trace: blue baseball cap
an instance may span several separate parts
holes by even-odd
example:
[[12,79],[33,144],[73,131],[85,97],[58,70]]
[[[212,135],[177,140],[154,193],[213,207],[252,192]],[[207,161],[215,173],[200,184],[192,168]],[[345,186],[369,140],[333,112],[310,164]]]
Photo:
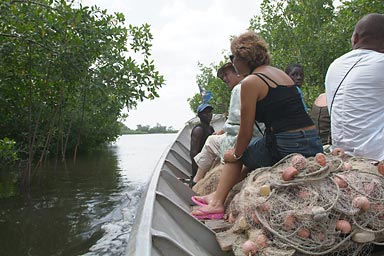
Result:
[[209,108],[213,109],[214,108],[210,105],[205,103],[201,104],[197,107],[197,112],[198,114],[203,111],[207,108]]

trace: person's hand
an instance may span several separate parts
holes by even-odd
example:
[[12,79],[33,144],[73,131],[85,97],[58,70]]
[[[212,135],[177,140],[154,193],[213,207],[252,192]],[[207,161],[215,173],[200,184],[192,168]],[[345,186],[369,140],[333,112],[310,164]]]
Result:
[[216,131],[212,134],[216,135],[219,135],[224,134],[224,130],[221,130],[217,131],[216,133]]
[[228,162],[231,163],[236,162],[240,159],[239,158],[235,158],[235,149],[233,148],[229,148],[224,154],[224,162]]

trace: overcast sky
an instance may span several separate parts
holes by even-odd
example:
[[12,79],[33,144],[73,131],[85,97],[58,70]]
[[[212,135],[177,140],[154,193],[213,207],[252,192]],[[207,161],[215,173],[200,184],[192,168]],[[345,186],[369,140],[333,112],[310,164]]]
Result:
[[122,12],[125,16],[127,24],[139,25],[146,23],[150,24],[153,37],[152,55],[156,68],[165,79],[165,83],[159,91],[160,97],[153,100],[147,100],[138,104],[138,108],[128,111],[129,116],[124,122],[129,128],[136,129],[138,124],[154,126],[158,123],[164,126],[171,126],[177,129],[183,128],[185,122],[195,116],[186,100],[199,92],[196,82],[196,75],[199,74],[198,61],[206,66],[212,63],[217,64],[223,57],[223,51],[229,52],[230,36],[242,33],[248,28],[250,19],[259,12],[259,6],[262,0],[240,0],[236,1],[230,0],[82,0],[82,5],[96,5],[111,12]]

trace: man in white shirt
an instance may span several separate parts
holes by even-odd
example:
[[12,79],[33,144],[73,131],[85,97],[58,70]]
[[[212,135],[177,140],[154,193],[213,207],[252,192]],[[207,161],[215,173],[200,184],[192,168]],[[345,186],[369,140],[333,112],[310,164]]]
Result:
[[373,13],[365,16],[357,22],[352,37],[352,46],[353,50],[336,59],[329,67],[325,80],[326,92],[329,112],[331,117],[331,131],[333,148],[343,148],[348,155],[363,157],[375,160],[384,160],[384,15]]

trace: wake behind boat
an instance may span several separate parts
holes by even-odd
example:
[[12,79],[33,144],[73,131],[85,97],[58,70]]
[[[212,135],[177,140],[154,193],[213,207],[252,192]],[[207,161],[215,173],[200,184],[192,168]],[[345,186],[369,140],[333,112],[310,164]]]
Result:
[[[193,117],[178,134],[174,142],[165,151],[159,160],[152,176],[149,182],[145,193],[142,197],[142,202],[137,212],[135,221],[128,244],[126,255],[154,256],[159,255],[173,255],[184,256],[197,255],[201,256],[222,255],[234,255],[222,251],[217,241],[215,232],[194,217],[190,215],[190,208],[193,203],[190,198],[196,194],[182,181],[189,178],[191,174],[191,160],[189,154],[191,130],[199,120]],[[217,130],[221,129],[225,121],[224,115],[217,115],[212,118],[211,125]]]

